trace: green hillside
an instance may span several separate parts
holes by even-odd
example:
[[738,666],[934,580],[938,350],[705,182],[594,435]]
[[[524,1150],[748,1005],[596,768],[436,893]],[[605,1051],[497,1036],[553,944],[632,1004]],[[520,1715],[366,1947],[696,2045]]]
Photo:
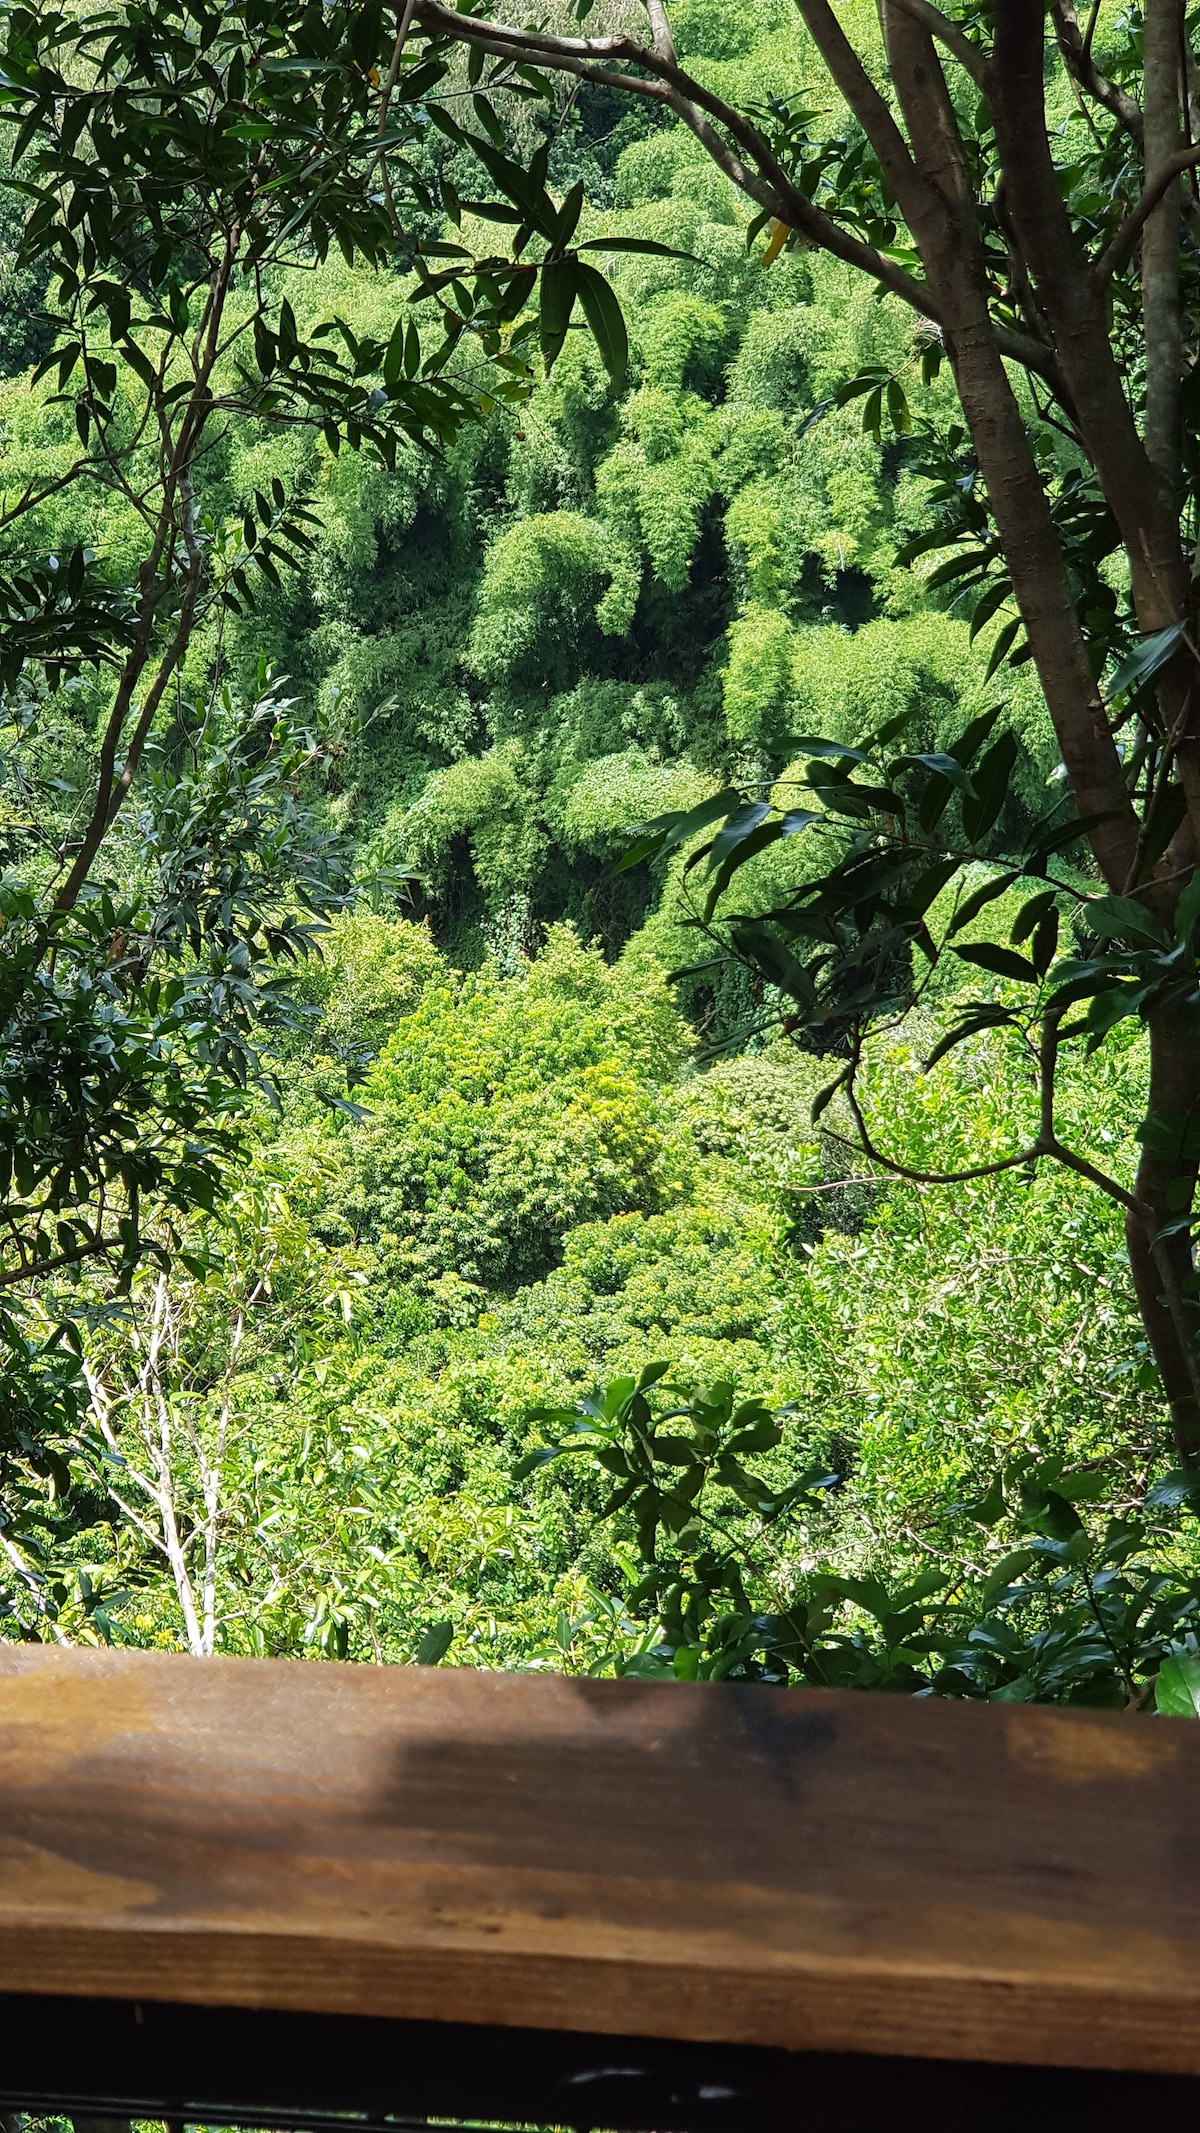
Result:
[[[630,363],[616,388],[583,315],[518,393],[474,356],[483,404],[436,449],[402,438],[391,465],[264,411],[235,414],[198,467],[198,521],[213,553],[245,543],[273,488],[310,502],[296,556],[198,625],[152,736],[151,799],[119,834],[124,882],[156,868],[168,793],[178,839],[218,851],[210,735],[251,870],[301,837],[317,952],[288,969],[294,939],[267,942],[292,1003],[238,1072],[248,1093],[228,1196],[169,1207],[153,1254],[114,1285],[94,1267],[33,1305],[30,1357],[61,1302],[87,1374],[66,1460],[13,1429],[6,1454],[18,1482],[0,1632],[165,1647],[496,1666],[754,1674],[1122,1702],[1131,1678],[1095,1599],[1110,1592],[1153,1637],[1195,1637],[1195,1542],[1137,1509],[1171,1464],[1159,1383],[1132,1291],[1120,1209],[1067,1167],[1001,1167],[1040,1115],[1027,1038],[1002,1017],[925,1070],[981,972],[943,955],[903,1023],[881,1022],[860,1085],[866,1127],[913,1175],[891,1177],[856,1151],[846,1098],[812,1109],[843,1052],[778,1016],[781,994],[743,962],[709,967],[695,925],[700,829],[618,871],[642,826],[733,789],[789,805],[812,749],[903,728],[905,760],[966,781],[950,751],[993,709],[1014,737],[1010,774],[988,822],[1016,848],[1061,792],[1060,748],[1031,662],[1012,663],[1008,606],[975,615],[922,542],[951,488],[972,492],[953,384],[920,320],[847,265],[795,242],[779,251],[690,130],[662,108],[561,76],[553,95],[505,111],[507,150],[527,164],[541,145],[555,202],[583,185],[581,237],[648,242],[671,254],[598,250],[628,322]],[[3,877],[15,896],[79,815],[112,673],[85,663],[49,684],[24,673],[7,689]],[[16,259],[21,218],[10,194],[0,232],[0,437],[11,490],[74,464],[77,422],[53,368],[38,379],[37,273]],[[686,0],[673,13],[681,61],[739,107],[796,97],[814,56],[789,7]],[[1058,1125],[1130,1177],[1147,1100],[1144,1049],[1128,1021],[1099,1055],[1063,1054]],[[303,347],[332,313],[386,345],[414,277],[330,254],[270,269]],[[25,527],[38,552],[101,554],[113,586],[135,579],[145,529],[133,500],[99,471],[46,496]],[[473,159],[431,127],[414,148],[432,243],[492,244]],[[745,922],[818,869],[816,837],[765,847],[737,878]],[[829,95],[803,116],[814,155],[859,138]],[[1063,494],[1079,466],[1072,440],[1042,430],[1045,483]],[[1014,884],[956,946],[1030,921]],[[138,378],[118,364],[113,402],[133,425]],[[877,61],[876,12],[838,10]],[[213,392],[235,391],[237,339],[218,359]],[[168,948],[179,968],[201,934],[184,919]],[[979,957],[994,995],[1007,1000],[1005,963]],[[571,1430],[581,1457],[537,1461]],[[938,1670],[948,1635],[977,1641]],[[868,372],[890,397],[843,391]]]

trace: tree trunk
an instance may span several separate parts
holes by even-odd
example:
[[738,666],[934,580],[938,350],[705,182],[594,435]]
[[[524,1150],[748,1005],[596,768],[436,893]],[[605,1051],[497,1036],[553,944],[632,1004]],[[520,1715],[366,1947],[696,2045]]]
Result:
[[941,204],[931,212],[919,194],[910,210],[917,243],[943,324],[946,349],[1034,659],[1080,815],[1094,824],[1088,836],[1102,874],[1110,889],[1123,888],[1136,848],[1136,822],[1098,685],[1092,673],[1059,539],[1020,407],[998,350],[990,318],[987,279],[956,121],[927,33],[893,4],[885,9],[894,84],[920,167],[928,175],[930,194]]
[[1126,1231],[1129,1256],[1139,1307],[1169,1403],[1177,1449],[1184,1466],[1200,1465],[1200,1313],[1192,1287],[1193,1265],[1190,1231],[1162,1238],[1158,1233],[1190,1209],[1199,1167],[1192,1151],[1200,1134],[1200,1047],[1173,1015],[1155,1016],[1150,1025],[1151,1078],[1147,1117],[1149,1129],[1134,1188],[1146,1215],[1127,1215]]
[[[1148,457],[1160,481],[1164,509],[1177,512],[1180,465],[1181,392],[1184,372],[1179,270],[1181,187],[1176,179],[1147,220],[1141,247],[1141,278],[1146,369],[1145,443]],[[1184,42],[1183,0],[1146,0],[1144,15],[1145,95],[1144,126],[1146,182],[1151,182],[1181,147],[1183,90],[1181,58]]]

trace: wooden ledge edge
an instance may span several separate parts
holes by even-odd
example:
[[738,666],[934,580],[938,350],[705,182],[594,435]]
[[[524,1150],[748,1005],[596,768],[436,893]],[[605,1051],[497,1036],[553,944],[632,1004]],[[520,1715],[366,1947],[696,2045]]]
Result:
[[449,2020],[477,2026],[643,2037],[663,2041],[878,2056],[1200,2076],[1200,1997],[1137,1995],[986,1977],[871,1971],[839,1975],[823,1964],[802,1977],[763,1973],[754,1981],[752,2018],[730,2013],[746,2000],[745,1971],[695,1970],[684,1980],[666,1965],[469,1951],[387,1950],[345,1942],[331,1961],[329,1946],[286,1935],[50,1926],[26,1923],[0,1926],[0,1994],[56,1996],[418,2021]]

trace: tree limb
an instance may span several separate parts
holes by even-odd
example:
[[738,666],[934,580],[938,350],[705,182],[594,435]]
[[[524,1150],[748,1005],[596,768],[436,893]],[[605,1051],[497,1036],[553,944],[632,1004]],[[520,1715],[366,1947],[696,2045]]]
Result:
[[1106,79],[1091,57],[1091,41],[1096,19],[1093,11],[1086,37],[1080,30],[1075,7],[1070,0],[1051,0],[1050,11],[1054,24],[1057,44],[1065,65],[1078,86],[1096,102],[1109,111],[1140,148],[1143,137],[1143,119],[1140,106],[1129,94]]
[[[765,211],[806,237],[810,242],[864,272],[925,317],[938,324],[937,310],[925,285],[881,253],[856,238],[798,190],[776,160],[764,138],[743,114],[656,52],[621,35],[590,39],[558,38],[458,14],[434,0],[417,0],[416,17],[424,28],[529,64],[566,72],[666,102],[697,137],[711,157],[737,187]],[[1028,361],[1034,347],[1023,336],[1014,336],[1014,359]],[[612,61],[642,68],[657,78],[657,85],[621,71]],[[738,145],[741,154],[714,127],[714,119]],[[893,121],[900,151],[908,155]]]
[[996,1176],[1041,1160],[1051,1159],[1079,1174],[1136,1217],[1143,1220],[1147,1211],[1133,1194],[1059,1140],[1054,1121],[1059,1015],[1044,1017],[1042,1042],[1038,1052],[1040,1071],[1040,1118],[1037,1139],[1010,1156],[951,1172],[925,1171],[904,1163],[880,1150],[870,1134],[855,1088],[855,1077],[861,1061],[860,1043],[855,1049],[843,1086],[858,1138],[856,1142],[830,1128],[824,1129],[843,1146],[858,1150],[891,1175],[915,1184],[950,1185]]
[[1036,1143],[1005,1158],[951,1172],[926,1171],[909,1166],[879,1150],[871,1140],[857,1102],[847,1088],[847,1097],[854,1116],[859,1137],[857,1141],[826,1127],[829,1137],[845,1147],[865,1155],[891,1175],[909,1182],[924,1185],[950,1185],[998,1175],[1015,1168],[1026,1166],[1044,1152]]
[[[135,776],[157,709],[170,681],[184,657],[190,640],[192,621],[200,588],[201,562],[198,549],[191,556],[175,631],[163,654],[128,743],[120,773],[114,777],[116,744],[138,675],[127,668],[105,739],[106,750],[112,737],[112,744],[85,833],[67,878],[53,898],[55,911],[70,911],[79,896],[101,843],[122,805]],[[151,627],[158,598],[147,604],[147,618]]]
[[987,58],[969,39],[958,24],[954,23],[926,0],[892,0],[894,4],[919,23],[950,52],[981,90],[987,90]]
[[1144,155],[1146,184],[1159,186],[1158,200],[1143,218],[1140,272],[1146,386],[1144,432],[1146,453],[1158,477],[1166,507],[1177,514],[1181,475],[1181,399],[1184,359],[1180,305],[1179,251],[1181,232],[1181,189],[1174,174],[1159,182],[1183,150],[1181,48],[1184,32],[1184,0],[1143,0],[1144,89]]
[[403,53],[414,16],[415,0],[403,0],[395,39],[387,73],[382,84],[377,131],[377,157],[390,220],[397,235],[401,234],[399,219],[395,204],[386,150],[384,143],[391,100],[398,77]]
[[[137,626],[102,738],[95,796],[81,843],[67,877],[50,898],[53,911],[70,910],[79,897],[94,859],[132,784],[154,717],[168,685],[187,653],[201,587],[203,560],[196,534],[192,470],[213,405],[209,385],[220,344],[222,322],[233,268],[237,231],[226,230],[224,256],[211,275],[205,313],[197,329],[195,382],[172,444],[168,416],[162,421],[159,456],[162,497],[153,543],[138,575],[141,589]],[[121,773],[116,774],[116,760],[136,691],[148,667],[159,610],[168,588],[176,539],[181,540],[187,559],[178,619],[127,745]]]
[[1050,327],[1082,440],[1129,555],[1135,610],[1144,634],[1165,626],[1184,612],[1189,587],[1176,516],[1167,504],[1147,455],[1126,395],[1126,381],[1111,339],[1104,301],[1067,210],[1053,156],[1045,102],[1045,15],[1042,0],[1008,0],[996,15],[991,104],[1008,208]]
[[658,56],[672,64],[677,64],[677,55],[664,0],[646,0],[654,50]]
[[0,1271],[0,1288],[11,1286],[43,1276],[67,1266],[80,1265],[87,1259],[122,1248],[120,1237],[97,1237],[69,1250],[64,1250],[50,1257],[34,1259]]
[[[774,159],[766,142],[740,113],[653,50],[624,37],[560,38],[458,13],[434,0],[416,0],[415,18],[428,33],[479,47],[501,57],[571,75],[669,105],[700,141],[714,162],[750,200],[818,247],[865,274],[936,326],[942,326],[938,308],[926,284],[861,240],[799,192]],[[1041,375],[1058,391],[1060,381],[1051,351],[1032,336],[993,322],[995,342],[1003,357]],[[912,167],[903,139],[867,77],[863,76],[894,136],[899,155]],[[723,125],[756,165],[755,171],[716,128]],[[640,66],[656,78],[650,79],[624,71],[625,66]]]
[[1193,146],[1179,151],[1162,164],[1152,180],[1147,183],[1137,203],[1122,223],[1107,249],[1097,262],[1094,271],[1098,282],[1103,285],[1126,264],[1131,255],[1137,238],[1145,222],[1176,178],[1200,162],[1200,146]]
[[1145,1210],[1137,1198],[1087,1159],[1066,1146],[1059,1137],[1055,1120],[1056,1078],[1059,1055],[1059,1035],[1064,1009],[1043,1015],[1042,1036],[1038,1053],[1040,1082],[1040,1115],[1039,1148],[1041,1153],[1079,1174],[1120,1205],[1128,1215],[1144,1218]]
[[908,145],[886,101],[870,77],[827,0],[798,0],[801,15],[838,89],[863,128],[910,227],[915,225],[919,203],[915,196],[928,190]]

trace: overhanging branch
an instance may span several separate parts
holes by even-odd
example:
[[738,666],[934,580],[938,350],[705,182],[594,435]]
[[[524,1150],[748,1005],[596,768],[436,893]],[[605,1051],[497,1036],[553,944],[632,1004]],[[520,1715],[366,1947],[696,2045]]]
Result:
[[[851,232],[798,190],[746,116],[704,87],[661,52],[620,35],[591,38],[558,37],[461,14],[435,0],[416,0],[415,19],[430,35],[447,38],[520,63],[556,71],[668,105],[693,132],[712,159],[747,198],[812,244],[868,276],[940,329],[939,310],[926,284]],[[1051,352],[1031,336],[1000,324],[992,326],[1001,355],[1042,376],[1057,389],[1057,371]],[[907,147],[887,114],[901,156],[909,162]]]

